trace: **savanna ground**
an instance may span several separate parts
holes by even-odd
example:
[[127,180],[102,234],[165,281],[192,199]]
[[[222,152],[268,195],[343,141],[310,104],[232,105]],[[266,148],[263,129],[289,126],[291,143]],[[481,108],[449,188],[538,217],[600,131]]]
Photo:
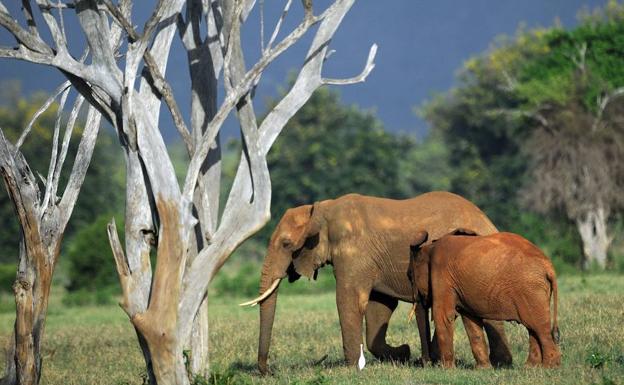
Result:
[[[624,275],[590,275],[585,277],[565,276],[560,278],[560,325],[562,336],[563,367],[557,370],[523,369],[528,344],[526,332],[520,325],[507,325],[514,356],[514,369],[476,371],[466,337],[458,321],[455,343],[458,369],[446,370],[437,367],[419,368],[414,364],[419,356],[416,325],[407,323],[409,305],[401,304],[391,323],[388,337],[392,344],[408,342],[412,348],[412,361],[408,364],[379,363],[366,352],[367,366],[363,372],[341,365],[342,351],[338,320],[333,293],[317,295],[280,295],[273,336],[270,360],[274,375],[262,378],[255,369],[258,331],[258,308],[239,308],[239,298],[211,298],[211,358],[215,377],[204,383],[315,384],[550,384],[624,384]],[[143,364],[134,332],[122,310],[115,305],[96,307],[64,307],[58,298],[63,294],[53,292],[44,345],[44,364],[42,384],[142,384],[144,375]],[[14,316],[11,312],[0,315],[0,343],[4,345],[10,335]]]

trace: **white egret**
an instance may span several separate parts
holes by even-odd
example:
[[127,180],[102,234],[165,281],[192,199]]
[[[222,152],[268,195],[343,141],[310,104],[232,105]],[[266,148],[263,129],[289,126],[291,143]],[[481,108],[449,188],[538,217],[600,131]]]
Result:
[[363,344],[360,344],[360,356],[358,360],[358,369],[361,370],[365,367],[366,362],[363,351]]

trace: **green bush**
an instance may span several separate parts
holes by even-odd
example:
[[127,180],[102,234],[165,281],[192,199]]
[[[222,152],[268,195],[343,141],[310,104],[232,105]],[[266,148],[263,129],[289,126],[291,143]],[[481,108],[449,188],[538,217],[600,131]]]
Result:
[[578,273],[582,259],[582,244],[577,230],[574,224],[551,219],[547,217],[524,211],[517,211],[513,224],[508,231],[510,231],[520,234],[541,248],[544,253],[551,258],[557,274],[571,274]]
[[12,293],[12,286],[15,280],[16,274],[16,263],[5,263],[0,265],[0,293]]
[[67,306],[72,307],[78,306],[105,305],[110,305],[115,303],[115,296],[119,290],[113,287],[108,287],[106,288],[101,288],[97,290],[92,290],[82,289],[75,291],[69,291],[63,296],[62,303]]
[[[210,289],[214,294],[220,295],[241,297],[255,297],[258,293],[260,276],[262,265],[262,261],[252,260],[240,261],[239,255],[234,255],[228,266],[218,273],[214,280],[211,284]],[[280,293],[291,294],[304,294],[321,293],[335,291],[335,280],[330,267],[326,267],[319,270],[317,278],[309,283],[307,277],[302,277],[297,281],[293,283],[289,283],[284,279],[280,285]]]
[[13,295],[9,295],[8,293],[0,293],[0,314],[3,313],[14,313],[15,311],[15,299]]
[[[78,231],[69,244],[65,258],[69,264],[66,288],[68,292],[63,301],[67,305],[103,304],[112,302],[111,296],[119,292],[118,280],[114,260],[108,239],[106,227],[112,215],[101,215],[94,222]],[[123,234],[123,224],[118,229],[121,238]]]
[[586,359],[586,363],[593,368],[598,369],[604,367],[604,365],[610,361],[610,357],[606,354],[601,352],[595,351],[589,353]]

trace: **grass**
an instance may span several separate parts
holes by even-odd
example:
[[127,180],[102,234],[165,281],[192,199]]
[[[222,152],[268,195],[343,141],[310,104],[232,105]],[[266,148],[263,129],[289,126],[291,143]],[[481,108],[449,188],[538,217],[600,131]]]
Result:
[[[274,376],[260,377],[256,369],[258,326],[257,308],[244,309],[237,306],[238,299],[212,297],[210,301],[211,359],[214,378],[204,383],[315,384],[567,384],[624,384],[624,277],[615,275],[567,276],[560,278],[560,325],[562,337],[563,367],[556,370],[526,369],[522,366],[527,354],[527,333],[521,326],[509,324],[507,328],[514,355],[514,368],[501,370],[476,370],[465,335],[458,321],[455,345],[459,367],[450,371],[435,367],[419,368],[413,363],[419,355],[416,325],[406,323],[409,305],[401,304],[391,323],[389,337],[391,344],[409,343],[412,348],[412,362],[404,365],[377,362],[366,352],[368,364],[363,372],[342,365],[342,347],[338,320],[333,293],[309,295],[280,295],[273,337],[270,361]],[[144,373],[143,364],[134,332],[122,310],[116,306],[66,308],[62,306],[58,293],[53,293],[44,346],[43,384],[142,384]],[[5,344],[11,333],[14,315],[10,313],[0,314],[0,343]]]

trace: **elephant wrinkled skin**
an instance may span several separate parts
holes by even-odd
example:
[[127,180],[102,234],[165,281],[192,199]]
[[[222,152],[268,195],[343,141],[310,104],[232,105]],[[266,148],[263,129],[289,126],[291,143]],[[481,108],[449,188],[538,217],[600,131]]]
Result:
[[[259,370],[263,373],[268,373],[267,362],[280,280],[288,276],[291,282],[302,276],[313,278],[319,268],[327,264],[333,265],[336,282],[336,298],[345,358],[350,365],[356,363],[362,338],[362,318],[366,317],[366,342],[368,350],[381,359],[408,360],[410,355],[409,346],[390,347],[385,341],[388,322],[399,301],[413,302],[412,287],[407,275],[410,259],[410,245],[417,230],[427,230],[430,241],[441,237],[458,227],[472,228],[479,234],[489,234],[497,232],[496,228],[476,206],[460,196],[446,192],[431,192],[407,200],[396,200],[352,194],[287,210],[272,235],[261,273],[260,290],[265,295],[249,303],[260,303],[260,329],[258,359]],[[485,322],[491,348],[491,359],[494,364],[511,364],[511,357],[501,322]]]
[[[457,312],[462,315],[477,367],[489,367],[482,327],[483,319],[520,322],[529,331],[529,353],[526,366],[559,367],[561,362],[561,354],[557,346],[559,335],[557,320],[557,286],[555,273],[551,262],[537,247],[521,236],[510,233],[498,233],[485,236],[460,235],[456,233],[445,236],[433,243],[420,248],[412,259],[413,285],[418,301],[418,307],[425,308],[431,307],[435,324],[436,340],[442,363],[446,368],[455,366],[453,348],[454,322]],[[416,246],[426,238],[426,231],[418,233]],[[429,328],[427,316],[424,324],[419,324],[420,334]],[[553,299],[553,321],[551,327],[550,302],[551,294]],[[459,234],[471,232],[464,230],[459,230]]]

